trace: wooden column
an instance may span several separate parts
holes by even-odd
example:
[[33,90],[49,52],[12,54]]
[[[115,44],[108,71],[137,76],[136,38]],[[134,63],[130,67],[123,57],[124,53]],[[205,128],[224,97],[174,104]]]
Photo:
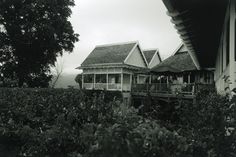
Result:
[[130,74],[130,92],[132,88],[132,74]]
[[169,83],[169,74],[167,77],[167,86]]
[[236,19],[235,12],[235,0],[231,0],[230,3],[230,33],[229,37],[230,37],[229,41],[230,42],[225,44],[229,44],[230,50],[229,59],[230,57],[229,63],[230,61],[229,66],[230,80],[231,84],[229,85],[231,90],[236,87],[235,84],[236,79],[235,68],[235,64],[236,66],[235,61],[235,17]]
[[188,84],[190,84],[191,80],[190,76],[190,72],[188,75]]
[[81,87],[83,90],[84,86],[84,74],[82,74],[82,87]]
[[106,74],[106,78],[107,88],[107,91],[109,86],[108,83],[109,81],[108,74]]
[[93,87],[95,90],[96,78],[96,74],[94,74]]
[[121,77],[121,91],[123,91],[123,72],[122,70]]

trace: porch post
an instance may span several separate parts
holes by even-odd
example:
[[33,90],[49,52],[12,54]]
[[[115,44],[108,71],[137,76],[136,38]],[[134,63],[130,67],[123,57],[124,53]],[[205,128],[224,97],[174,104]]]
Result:
[[130,74],[130,92],[132,88],[132,74]]
[[95,89],[96,79],[96,74],[94,74],[93,85],[94,90]]
[[109,84],[108,86],[109,79],[108,78],[108,74],[107,72],[106,77],[107,89],[108,91]]
[[82,74],[82,85],[81,89],[85,88],[84,87],[84,74]]
[[169,83],[169,75],[167,75],[167,86]]
[[191,81],[190,74],[191,73],[188,73],[188,83],[189,85]]
[[123,71],[121,74],[121,91],[123,91]]
[[226,44],[229,44],[230,50],[229,58],[230,58],[229,68],[229,72],[231,84],[229,85],[231,90],[236,87],[235,84],[236,79],[235,72],[236,72],[235,65],[236,65],[235,62],[235,18],[236,20],[235,11],[235,0],[231,0],[230,3],[230,33],[229,38],[230,36],[229,43]]

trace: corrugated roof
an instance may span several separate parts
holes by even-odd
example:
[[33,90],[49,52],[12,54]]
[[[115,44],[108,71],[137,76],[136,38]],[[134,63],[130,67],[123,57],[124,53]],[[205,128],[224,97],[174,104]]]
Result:
[[179,52],[172,56],[171,56],[153,68],[152,67],[151,71],[156,72],[164,72],[163,69],[175,69],[180,72],[186,71],[190,71],[197,70],[197,69],[191,57],[188,53],[189,52]]
[[148,65],[151,61],[154,55],[157,50],[144,50],[143,52],[146,59],[148,63]]
[[95,47],[95,48],[89,55],[81,65],[82,66],[86,66],[94,64],[119,63],[123,63],[126,58],[131,51],[137,43],[138,42],[134,42],[130,43],[116,44],[100,46]]

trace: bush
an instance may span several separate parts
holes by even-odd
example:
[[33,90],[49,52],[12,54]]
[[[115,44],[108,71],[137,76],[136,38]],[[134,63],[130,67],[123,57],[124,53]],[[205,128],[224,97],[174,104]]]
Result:
[[236,156],[236,134],[235,130],[236,122],[235,123],[236,115],[236,102],[233,98],[231,102],[225,97],[218,95],[214,89],[210,88],[203,88],[198,94],[196,103],[189,101],[185,101],[180,99],[175,103],[167,104],[159,104],[161,103],[151,105],[151,112],[146,112],[144,115],[147,117],[151,117],[154,119],[159,120],[159,124],[163,125],[168,129],[172,131],[176,131],[180,135],[186,137],[188,145],[192,150],[192,156],[197,157],[222,157],[226,156],[228,157],[232,157]]
[[158,156],[167,157],[176,157],[180,156],[183,157],[190,153],[190,150],[186,142],[185,138],[180,136],[177,132],[171,132],[157,124],[157,121],[146,119],[142,117],[137,115],[137,111],[133,108],[130,108],[124,105],[122,105],[113,109],[113,117],[115,122],[108,125],[99,124],[97,129],[93,133],[95,138],[90,148],[89,153],[85,156],[92,157],[111,157],[109,156],[115,157],[119,156],[120,157],[160,157]]
[[72,89],[67,90],[63,89],[1,89],[0,94],[0,108],[1,112],[0,119],[0,149],[11,150],[7,155],[16,156],[41,156],[76,157],[80,156],[87,157],[100,156],[104,157],[129,156],[149,156],[153,157],[160,156],[168,157],[173,156],[184,156],[188,154],[190,150],[186,142],[185,138],[180,136],[177,132],[171,132],[161,126],[155,121],[144,118],[138,115],[136,110],[121,104],[120,101],[104,102],[109,100],[111,96],[107,93],[94,94],[89,92]]

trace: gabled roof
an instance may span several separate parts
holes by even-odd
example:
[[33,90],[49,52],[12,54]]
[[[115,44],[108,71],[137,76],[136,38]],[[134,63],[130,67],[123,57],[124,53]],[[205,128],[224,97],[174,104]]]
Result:
[[144,55],[149,65],[156,54],[157,55],[161,63],[162,60],[161,57],[159,53],[159,50],[157,49],[150,49],[148,50],[143,50]]
[[84,61],[81,65],[81,66],[85,66],[97,64],[108,64],[123,63],[129,54],[137,44],[137,42],[132,42],[128,43],[122,43],[116,44],[104,45],[96,46],[95,48]]
[[[118,66],[126,65],[135,66],[139,67],[139,65],[134,65],[126,62],[135,52],[138,52],[134,50],[138,50],[139,53],[140,51],[140,56],[142,60],[145,67],[149,65],[148,64],[142,50],[139,45],[138,41],[132,41],[134,42],[119,43],[103,45],[96,46],[94,49],[84,61],[81,65],[80,67],[76,68],[76,69],[85,67],[87,68],[88,67],[101,66],[99,65],[105,66],[109,66],[114,65],[112,66],[120,65]],[[140,68],[142,67],[141,65]]]
[[143,50],[144,55],[148,63],[148,65],[151,61],[157,50]]
[[175,54],[188,51],[186,47],[182,42],[174,52],[173,55],[175,55]]
[[[187,51],[183,52],[181,52],[177,51],[176,53],[163,61],[159,64],[153,68],[152,67],[151,71],[156,72],[177,72],[192,71],[197,70],[197,69],[191,57]],[[175,71],[172,71],[172,69],[175,69]]]

